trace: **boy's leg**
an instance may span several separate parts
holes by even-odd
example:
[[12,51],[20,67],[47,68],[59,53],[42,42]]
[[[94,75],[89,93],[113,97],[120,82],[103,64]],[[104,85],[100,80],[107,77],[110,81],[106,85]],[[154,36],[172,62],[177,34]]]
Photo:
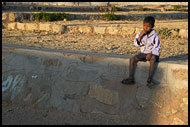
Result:
[[131,58],[130,59],[129,71],[130,75],[129,73],[129,79],[134,79],[134,71],[133,73],[134,67],[134,63],[139,61],[139,59],[135,56]]
[[156,58],[153,54],[150,60],[150,65],[149,72],[149,76],[147,81],[151,81],[152,79],[152,77],[154,69],[154,65],[156,61]]
[[131,58],[130,59],[129,65],[130,63],[129,67],[129,71],[130,75],[129,73],[129,77],[130,78],[124,79],[120,82],[123,84],[130,84],[131,85],[135,83],[134,80],[133,69],[134,71],[134,63],[139,61],[137,57],[135,56]]

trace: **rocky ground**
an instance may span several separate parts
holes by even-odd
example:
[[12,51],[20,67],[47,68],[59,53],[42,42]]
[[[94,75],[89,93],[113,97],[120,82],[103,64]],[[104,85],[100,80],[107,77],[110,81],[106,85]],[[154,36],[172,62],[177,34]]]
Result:
[[[31,32],[16,30],[12,30],[2,29],[2,42],[8,44],[12,44],[28,46],[35,47],[45,48],[56,49],[60,49],[76,51],[90,52],[97,53],[115,54],[120,55],[134,55],[136,54],[141,50],[133,45],[134,36],[109,35],[107,34],[103,35],[91,34],[71,33],[59,34],[53,34],[46,32]],[[188,57],[188,39],[186,38],[181,38],[174,36],[169,37],[160,35],[161,48],[160,53],[160,58],[176,58],[176,60],[186,60]],[[182,23],[181,27],[187,27],[189,26],[184,26],[186,25]],[[170,24],[170,28],[175,28],[175,26],[171,27],[173,26]],[[179,23],[178,27],[179,25],[180,27],[180,21],[175,23]],[[162,24],[158,23],[157,22],[158,26]],[[139,24],[140,26],[140,22],[138,22]]]

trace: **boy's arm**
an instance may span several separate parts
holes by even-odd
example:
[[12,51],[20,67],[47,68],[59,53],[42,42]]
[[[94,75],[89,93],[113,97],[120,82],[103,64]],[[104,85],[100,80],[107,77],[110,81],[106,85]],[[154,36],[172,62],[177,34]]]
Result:
[[152,55],[153,54],[159,56],[160,44],[159,38],[158,35],[157,35],[154,40],[155,42],[154,46],[151,52],[152,53],[149,53],[146,57],[147,60],[151,60],[150,59]]
[[144,34],[146,34],[146,33],[143,29],[143,32],[142,30],[137,40],[140,42],[141,42],[141,39]]
[[152,50],[152,54],[157,55],[159,55],[160,47],[160,41],[158,35],[155,37],[155,42],[154,46]]
[[136,36],[134,40],[134,45],[138,47],[139,46],[143,46],[141,43],[141,39],[142,37],[145,33],[145,31],[140,31],[142,32],[139,32]]

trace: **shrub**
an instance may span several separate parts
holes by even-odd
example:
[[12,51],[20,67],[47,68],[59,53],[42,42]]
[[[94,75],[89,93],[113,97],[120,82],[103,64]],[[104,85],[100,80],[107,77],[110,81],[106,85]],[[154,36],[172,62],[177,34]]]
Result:
[[177,9],[179,9],[183,7],[180,5],[175,5],[172,7],[176,10]]
[[150,11],[152,9],[147,8],[143,8],[141,5],[139,8],[140,11]]
[[112,13],[111,14],[107,13],[109,14],[104,14],[103,17],[104,19],[109,20],[120,20],[122,18],[120,16],[116,16],[116,15]]
[[158,29],[157,32],[160,36],[160,34],[166,36],[170,36],[171,34],[171,29],[165,28],[160,28],[162,29]]
[[57,21],[67,19],[69,18],[69,14],[63,13],[58,13],[48,14],[43,11],[39,12],[41,13],[35,14],[35,20],[39,21],[43,21],[47,22],[48,21]]
[[53,13],[52,16],[53,21],[55,21],[67,19],[69,18],[69,14],[63,13]]
[[181,9],[181,11],[186,12],[188,12],[188,9]]
[[114,11],[120,11],[122,10],[118,7],[113,6],[112,9]]

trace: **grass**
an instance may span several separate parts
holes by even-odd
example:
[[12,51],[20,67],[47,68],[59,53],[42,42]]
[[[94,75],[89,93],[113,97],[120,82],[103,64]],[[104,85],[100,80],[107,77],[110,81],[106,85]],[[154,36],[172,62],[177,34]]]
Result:
[[35,20],[40,21],[48,22],[49,21],[58,21],[62,20],[67,19],[69,18],[69,14],[63,13],[58,13],[48,14],[43,11],[42,11],[39,13],[34,15],[35,19]]
[[116,15],[112,13],[111,14],[107,13],[109,14],[105,14],[104,13],[103,18],[109,21],[112,20],[121,20],[121,17],[120,16],[116,16]]

